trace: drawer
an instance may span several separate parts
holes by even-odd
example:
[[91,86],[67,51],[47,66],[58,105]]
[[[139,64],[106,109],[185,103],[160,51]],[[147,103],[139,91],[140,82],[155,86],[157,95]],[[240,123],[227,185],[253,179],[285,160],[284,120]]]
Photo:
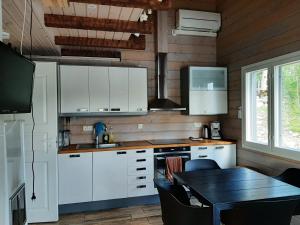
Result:
[[147,175],[143,175],[137,176],[139,175],[133,176],[128,176],[128,185],[134,184],[138,184],[149,183],[153,182],[153,178],[154,178],[153,174],[149,174]]
[[153,195],[154,193],[154,182],[152,181],[153,182],[138,184],[132,184],[128,185],[128,197],[145,196],[149,195]]
[[135,150],[128,150],[128,157],[131,158],[138,158],[142,157],[145,158],[149,158],[153,157],[153,149],[139,149]]
[[150,174],[150,175],[154,173],[154,169],[152,164],[152,166],[148,165],[143,165],[139,166],[129,166],[128,169],[128,175],[145,175]]
[[140,156],[142,157],[132,158],[128,158],[128,166],[131,167],[135,166],[137,167],[144,166],[148,166],[146,167],[151,166],[149,167],[153,166],[153,157],[148,158],[146,157]]
[[193,147],[191,153],[191,159],[213,159],[214,157],[213,149],[211,147],[203,146],[196,146],[198,147]]

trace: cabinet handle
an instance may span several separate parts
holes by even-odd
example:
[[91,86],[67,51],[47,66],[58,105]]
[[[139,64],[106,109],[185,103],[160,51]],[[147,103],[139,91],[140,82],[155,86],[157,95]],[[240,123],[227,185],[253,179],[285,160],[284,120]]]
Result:
[[88,109],[86,108],[80,108],[76,110],[79,112],[88,112]]
[[206,150],[208,148],[206,147],[200,147],[197,149],[202,150]]
[[224,146],[218,146],[216,147],[214,148],[216,149],[224,149]]
[[127,154],[126,152],[117,152],[118,155]]
[[136,188],[140,189],[148,187],[145,185],[138,185]]
[[137,153],[146,153],[146,150],[139,150],[137,151],[135,152]]
[[145,159],[137,159],[136,162],[145,162],[147,160]]
[[80,154],[76,154],[72,155],[69,155],[70,158],[79,158],[80,156]]
[[107,108],[100,108],[99,107],[98,112],[108,112],[110,110]]
[[136,180],[142,180],[146,179],[146,176],[141,176],[136,178],[138,179]]
[[121,111],[120,108],[111,108],[111,109],[112,112],[116,112]]
[[209,156],[205,155],[199,155],[198,158],[207,158]]
[[144,167],[143,168],[139,168],[135,169],[138,171],[142,171],[147,169]]

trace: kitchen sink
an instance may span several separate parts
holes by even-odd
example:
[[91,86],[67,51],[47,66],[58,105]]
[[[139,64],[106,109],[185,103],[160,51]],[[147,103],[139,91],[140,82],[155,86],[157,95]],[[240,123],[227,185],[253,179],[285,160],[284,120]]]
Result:
[[119,143],[112,143],[108,144],[101,144],[97,145],[93,144],[78,144],[76,147],[76,149],[97,149],[112,148],[119,147],[122,145]]

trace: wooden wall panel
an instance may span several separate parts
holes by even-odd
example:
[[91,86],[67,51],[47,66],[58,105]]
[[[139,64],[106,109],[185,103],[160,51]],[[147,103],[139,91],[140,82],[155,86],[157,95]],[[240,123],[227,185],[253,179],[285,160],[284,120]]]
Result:
[[263,0],[259,1],[242,0],[238,1],[230,0],[217,0],[217,11],[222,13],[222,28],[217,39],[217,57],[218,65],[223,66],[228,66],[229,70],[229,114],[220,118],[223,122],[223,132],[226,137],[232,138],[238,140],[238,163],[241,165],[246,165],[258,168],[267,173],[273,175],[277,174],[289,167],[300,167],[300,163],[298,162],[245,149],[241,148],[241,138],[242,134],[241,125],[241,120],[237,118],[238,112],[238,108],[241,104],[241,67],[288,53],[300,50],[300,28],[297,21],[300,21],[300,2],[296,0],[276,1]]
[[[206,124],[218,118],[215,116],[190,116],[182,115],[178,112],[155,112],[145,116],[115,117],[71,118],[70,127],[72,135],[72,143],[79,143],[92,142],[92,133],[87,133],[82,131],[82,125],[92,125],[97,122],[102,121],[113,127],[113,130],[116,136],[117,141],[172,138],[187,138],[190,136],[199,136],[199,128],[194,127],[194,122]],[[168,46],[169,50],[168,75],[168,90],[169,98],[180,103],[180,67],[188,65],[216,66],[216,38],[200,37],[182,36],[172,37],[171,30],[175,24],[175,10],[170,10],[168,17],[169,24],[168,27]],[[156,91],[155,74],[155,66],[156,46],[154,35],[146,35],[146,47],[145,51],[133,50],[121,50],[122,56],[122,63],[113,63],[110,65],[139,66],[143,66],[148,68],[148,97],[150,102],[155,96]],[[136,129],[139,123],[145,124],[142,130]],[[214,1],[210,1],[211,5],[206,2],[211,10],[214,6]],[[201,9],[208,10],[206,7]]]

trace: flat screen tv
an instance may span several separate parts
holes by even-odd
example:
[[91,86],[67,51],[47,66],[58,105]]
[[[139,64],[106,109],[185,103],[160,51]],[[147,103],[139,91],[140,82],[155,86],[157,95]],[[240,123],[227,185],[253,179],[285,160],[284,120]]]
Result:
[[32,98],[33,86],[33,81],[35,68],[35,64],[31,61],[23,56],[19,54],[2,42],[0,40],[0,114],[31,113]]

